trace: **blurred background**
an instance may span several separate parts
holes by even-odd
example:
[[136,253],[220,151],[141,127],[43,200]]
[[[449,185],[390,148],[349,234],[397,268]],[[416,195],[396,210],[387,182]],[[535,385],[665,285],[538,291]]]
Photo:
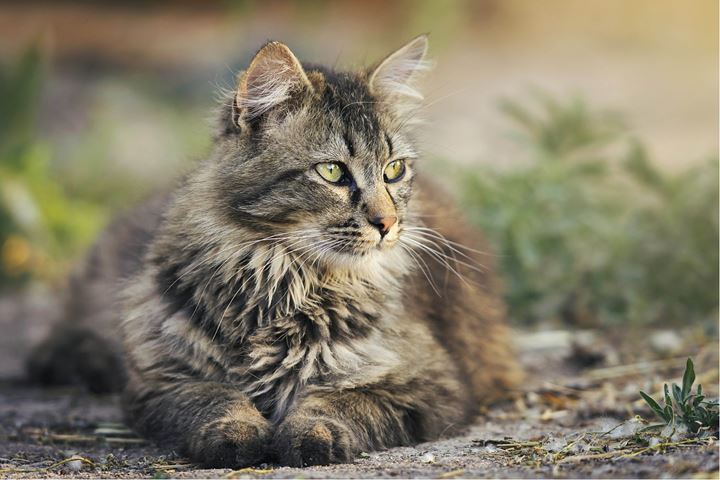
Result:
[[170,185],[209,148],[217,90],[232,87],[235,75],[267,39],[285,41],[302,60],[341,66],[368,65],[420,32],[430,32],[435,69],[426,79],[426,122],[419,135],[425,155],[424,168],[442,180],[472,220],[485,231],[495,249],[513,324],[521,328],[608,331],[631,328],[652,332],[659,348],[681,349],[688,338],[717,345],[718,297],[718,4],[716,0],[568,0],[240,1],[0,1],[0,348],[0,376],[18,374],[25,351],[61,313],[62,288],[67,274],[114,212],[122,211],[156,188]]

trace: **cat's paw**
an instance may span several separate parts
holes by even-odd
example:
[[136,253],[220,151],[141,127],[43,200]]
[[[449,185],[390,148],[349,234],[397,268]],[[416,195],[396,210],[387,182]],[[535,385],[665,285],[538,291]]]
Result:
[[291,415],[279,426],[274,438],[273,447],[278,461],[284,465],[299,467],[314,465],[325,465],[333,463],[343,463],[351,460],[354,452],[351,432],[347,427],[337,420],[323,417],[296,415]]
[[248,412],[248,415],[233,415],[211,422],[202,429],[199,436],[190,441],[189,452],[192,459],[209,467],[222,468],[239,468],[257,465],[266,460],[272,437],[272,431],[270,423],[257,412]]

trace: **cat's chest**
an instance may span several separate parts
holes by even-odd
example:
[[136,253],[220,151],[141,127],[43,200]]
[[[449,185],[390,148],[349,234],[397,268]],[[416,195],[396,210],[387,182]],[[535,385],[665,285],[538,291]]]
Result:
[[277,418],[282,417],[297,395],[309,385],[336,386],[346,386],[369,381],[373,378],[381,375],[396,365],[398,358],[386,341],[387,332],[385,326],[389,315],[393,315],[374,302],[337,302],[321,304],[305,309],[287,317],[274,319],[269,326],[260,328],[249,337],[244,347],[242,366],[236,371],[243,389],[267,415]]

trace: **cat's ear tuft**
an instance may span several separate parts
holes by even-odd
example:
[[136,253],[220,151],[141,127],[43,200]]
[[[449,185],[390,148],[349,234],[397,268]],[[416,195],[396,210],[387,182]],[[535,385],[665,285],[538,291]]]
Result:
[[430,68],[431,64],[425,58],[428,47],[428,35],[424,34],[415,38],[383,59],[371,72],[369,78],[370,93],[392,97],[407,97],[422,100],[422,94],[415,88],[414,83],[420,73]]
[[300,92],[304,89],[312,90],[312,86],[305,73],[299,61],[287,46],[279,42],[270,42],[264,46],[256,53],[249,66],[240,76],[235,98],[237,121],[252,119],[257,117],[288,100],[294,94]]

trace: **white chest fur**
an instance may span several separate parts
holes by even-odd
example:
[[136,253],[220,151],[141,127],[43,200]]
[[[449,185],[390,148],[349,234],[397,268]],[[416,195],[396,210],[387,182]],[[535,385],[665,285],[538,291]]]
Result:
[[245,365],[241,372],[243,388],[259,407],[275,419],[282,418],[298,396],[308,388],[348,388],[372,382],[398,366],[399,358],[388,343],[386,333],[381,325],[372,325],[360,335],[353,335],[353,331],[346,331],[347,325],[336,331],[320,319],[309,317],[304,317],[275,322],[272,326],[262,329],[249,339]]

